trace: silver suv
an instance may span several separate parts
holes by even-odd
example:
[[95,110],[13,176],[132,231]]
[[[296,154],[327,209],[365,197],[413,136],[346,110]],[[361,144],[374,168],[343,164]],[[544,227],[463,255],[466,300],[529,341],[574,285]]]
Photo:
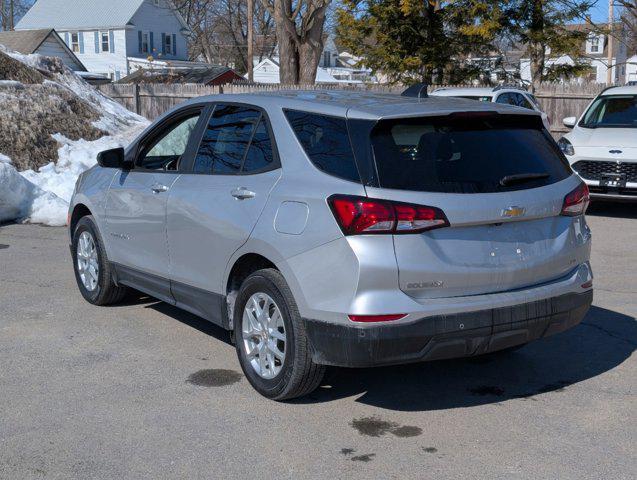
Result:
[[589,201],[587,188],[572,170],[537,113],[495,104],[448,98],[422,98],[358,93],[297,91],[262,94],[205,96],[182,105],[157,120],[128,148],[100,153],[97,165],[79,177],[70,209],[71,250],[79,290],[90,303],[103,306],[123,299],[128,286],[186,310],[233,332],[240,364],[248,380],[261,395],[280,400],[306,395],[319,385],[326,365],[363,367],[477,355],[512,348],[564,330],[580,322],[592,302],[592,274],[589,262],[591,235],[584,216]]

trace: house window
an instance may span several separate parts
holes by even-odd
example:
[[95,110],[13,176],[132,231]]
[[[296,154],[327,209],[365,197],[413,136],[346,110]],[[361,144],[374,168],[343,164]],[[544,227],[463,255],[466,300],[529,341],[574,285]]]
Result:
[[71,40],[71,50],[75,53],[79,53],[80,51],[79,37],[79,33],[75,32],[70,34]]
[[324,53],[324,67],[331,67],[331,52],[327,51],[325,52]]
[[164,52],[167,54],[173,54],[173,51],[172,38],[171,34],[165,34],[164,47]]
[[149,44],[150,44],[149,39],[149,32],[143,32],[142,35],[142,42],[141,47],[142,53],[150,53],[150,49]]
[[594,36],[590,38],[590,53],[599,53],[600,51],[600,37],[596,36]]
[[101,32],[100,35],[101,51],[104,52],[108,52],[110,51],[110,47],[109,32],[107,31],[105,32]]

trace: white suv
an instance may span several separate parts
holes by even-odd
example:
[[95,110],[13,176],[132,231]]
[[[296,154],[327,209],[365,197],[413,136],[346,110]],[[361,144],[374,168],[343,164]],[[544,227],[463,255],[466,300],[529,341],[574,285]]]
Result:
[[520,107],[540,112],[545,129],[550,130],[550,118],[542,109],[538,101],[534,95],[521,87],[511,86],[499,86],[494,88],[475,88],[471,87],[463,88],[442,87],[437,89],[429,94],[433,96],[446,96],[480,101],[485,102],[491,102]]
[[610,87],[596,97],[579,120],[575,116],[563,119],[564,126],[574,129],[562,138],[558,142],[574,170],[579,174],[588,185],[592,196],[598,199],[619,200],[637,200],[637,86]]

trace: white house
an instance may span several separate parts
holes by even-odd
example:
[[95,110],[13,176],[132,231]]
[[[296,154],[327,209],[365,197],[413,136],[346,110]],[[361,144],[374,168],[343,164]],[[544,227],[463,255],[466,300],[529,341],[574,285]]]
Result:
[[[280,83],[280,68],[277,60],[266,58],[254,66],[253,73],[255,83],[272,84],[276,84]],[[316,83],[334,84],[341,83],[361,83],[359,82],[344,81],[336,78],[329,73],[327,69],[318,66],[316,77],[315,79]]]
[[[609,68],[608,57],[608,40],[607,35],[596,32],[592,24],[587,23],[583,24],[567,25],[570,30],[589,32],[581,47],[580,55],[576,58],[568,55],[552,56],[549,48],[547,51],[546,66],[561,65],[575,65],[576,61],[590,64],[591,74],[576,80],[583,81],[592,81],[598,83],[606,83]],[[613,83],[624,83],[626,75],[626,64],[627,50],[624,42],[614,41],[613,56],[610,64],[611,70],[611,76]],[[530,60],[523,57],[520,61],[520,76],[523,81],[531,82]],[[619,24],[616,28],[622,28]]]
[[89,72],[104,74],[115,80],[122,78],[138,68],[143,68],[153,64],[146,61],[149,57],[168,60],[188,60],[187,41],[188,27],[181,15],[172,8],[168,0],[37,0],[33,6],[16,26],[16,30],[30,30],[48,28],[54,28],[72,51],[80,60]]
[[626,60],[626,82],[637,82],[637,55],[633,56]]

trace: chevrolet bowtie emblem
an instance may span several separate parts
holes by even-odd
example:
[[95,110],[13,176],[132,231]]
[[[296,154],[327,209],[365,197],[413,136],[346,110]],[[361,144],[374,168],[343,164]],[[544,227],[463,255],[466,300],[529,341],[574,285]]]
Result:
[[522,207],[513,206],[502,210],[502,217],[511,218],[519,217],[524,215],[526,211],[526,209]]

